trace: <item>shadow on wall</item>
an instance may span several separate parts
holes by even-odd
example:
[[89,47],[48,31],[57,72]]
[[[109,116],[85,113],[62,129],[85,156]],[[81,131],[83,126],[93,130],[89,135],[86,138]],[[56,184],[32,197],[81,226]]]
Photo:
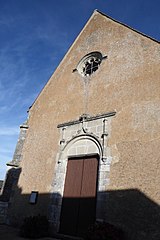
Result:
[[[160,240],[160,206],[158,205],[137,189],[129,189],[127,190],[107,191],[101,192],[99,198],[105,200],[103,204],[103,215],[106,222],[112,224],[125,232],[126,239],[131,240]],[[87,229],[87,221],[92,223],[93,216],[89,215],[90,216],[86,215],[87,211],[87,208],[91,209],[94,204],[94,198],[66,198],[62,200],[67,202],[67,206],[70,206],[71,211],[66,208],[66,219],[61,219],[62,225],[62,231],[66,231],[64,232],[69,235],[69,231],[73,233],[76,231],[82,233],[83,237],[83,229]],[[80,206],[78,213],[72,208],[77,205]],[[76,222],[75,216],[76,214],[79,215]]]
[[[145,194],[136,189],[129,189],[127,190],[109,191],[105,191],[98,194],[99,202],[103,211],[103,217],[105,221],[118,227],[122,229],[126,233],[127,239],[132,240],[160,240],[160,206],[147,197]],[[9,205],[9,219],[12,224],[18,221],[22,224],[22,219],[27,216],[39,215],[37,214],[49,216],[50,214],[50,210],[54,204],[58,209],[62,201],[62,204],[63,215],[61,215],[61,233],[72,235],[79,235],[78,230],[81,236],[81,231],[86,231],[88,225],[86,224],[95,222],[95,213],[92,211],[95,203],[95,199],[91,198],[65,198],[62,200],[62,198],[59,194],[55,193],[49,194],[38,194],[38,198],[36,199],[35,204],[30,204],[30,194],[22,194],[17,185],[17,180],[14,181],[14,186],[11,193],[6,197],[5,187],[4,190],[5,201],[10,198]],[[17,179],[21,171],[20,169],[15,173],[16,179]],[[67,208],[63,209],[65,201],[67,204]]]
[[14,188],[15,186],[17,189],[17,185],[19,177],[21,172],[21,168],[11,168],[11,169],[7,171],[5,179],[3,186],[2,192],[0,196],[0,201],[4,202],[8,202],[13,194]]
[[133,240],[131,239],[144,240],[142,239],[148,240],[152,240],[150,239],[156,240],[160,239],[160,206],[147,197],[145,194],[136,189],[127,189],[129,190],[108,191],[101,194],[106,194],[106,221],[113,223],[119,226],[123,229],[128,233],[128,239]]

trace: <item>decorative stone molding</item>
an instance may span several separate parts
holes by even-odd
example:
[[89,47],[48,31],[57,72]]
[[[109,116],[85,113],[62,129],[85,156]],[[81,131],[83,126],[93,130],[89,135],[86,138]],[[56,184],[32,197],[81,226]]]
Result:
[[60,215],[66,174],[68,158],[73,157],[81,157],[93,155],[96,156],[97,154],[99,159],[98,176],[97,201],[97,211],[96,215],[97,219],[104,219],[104,214],[102,210],[103,203],[105,205],[105,200],[102,195],[102,193],[106,188],[109,183],[109,176],[111,160],[110,151],[109,147],[107,146],[107,142],[110,134],[111,117],[115,116],[115,111],[111,113],[104,114],[91,117],[85,114],[85,115],[80,116],[79,120],[73,121],[58,125],[60,132],[59,151],[57,155],[57,161],[54,174],[52,186],[52,193],[51,195],[52,201],[50,212],[50,220],[58,232],[60,221]]
[[100,52],[96,51],[94,52],[92,52],[86,55],[82,58],[78,64],[76,69],[73,70],[73,72],[78,71],[78,73],[84,77],[90,76],[93,73],[98,70],[99,67],[103,59],[107,58],[107,56],[102,56],[102,54]]

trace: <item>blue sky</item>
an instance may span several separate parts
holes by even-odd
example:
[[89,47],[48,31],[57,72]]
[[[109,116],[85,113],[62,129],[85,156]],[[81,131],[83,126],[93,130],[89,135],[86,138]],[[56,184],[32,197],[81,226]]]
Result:
[[6,163],[12,159],[19,131],[19,125],[23,123],[27,116],[27,110],[50,77],[68,49],[92,13],[95,8],[117,20],[126,24],[137,30],[146,34],[160,41],[160,1],[158,0],[83,0],[0,0],[0,179],[4,179],[6,168]]

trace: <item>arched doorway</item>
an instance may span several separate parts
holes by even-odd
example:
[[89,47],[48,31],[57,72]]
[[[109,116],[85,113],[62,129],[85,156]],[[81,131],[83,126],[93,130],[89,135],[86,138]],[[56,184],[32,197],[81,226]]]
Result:
[[[60,130],[59,149],[56,158],[56,162],[51,191],[51,204],[49,210],[49,220],[53,225],[54,231],[63,233],[69,235],[82,235],[89,224],[93,222],[93,219],[97,221],[103,221],[105,218],[105,207],[107,199],[105,194],[101,194],[106,190],[106,188],[109,183],[110,166],[112,158],[110,154],[110,149],[107,145],[109,135],[108,133],[110,128],[111,118],[108,118],[115,115],[115,113],[109,113],[75,121],[61,124],[57,126]],[[89,209],[90,205],[94,207],[89,211],[93,213],[89,213],[84,209]],[[90,220],[87,220],[87,216],[92,216]],[[82,189],[85,189],[85,194],[83,197],[83,193]],[[74,216],[72,216],[72,222],[71,220],[71,210]],[[77,204],[77,209],[72,207]],[[72,202],[74,198],[76,202]],[[85,202],[85,205],[80,203]],[[86,182],[82,180],[87,179]],[[96,207],[96,214],[95,212],[95,205]],[[94,174],[90,173],[94,171]],[[87,201],[90,202],[88,205]],[[65,201],[69,203],[64,203]],[[66,230],[66,226],[68,225]],[[84,228],[84,230],[80,230]]]

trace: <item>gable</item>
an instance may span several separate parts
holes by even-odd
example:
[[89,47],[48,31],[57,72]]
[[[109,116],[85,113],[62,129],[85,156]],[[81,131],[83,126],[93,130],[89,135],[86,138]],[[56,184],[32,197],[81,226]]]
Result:
[[[107,93],[109,104],[111,107],[110,96],[113,91],[111,99],[113,102],[114,95],[119,93],[118,98],[123,97],[123,93],[120,92],[127,86],[127,91],[132,88],[137,86],[137,81],[139,82],[141,88],[145,81],[145,85],[150,84],[153,79],[152,72],[154,72],[154,75],[158,75],[159,69],[160,47],[158,43],[107,17],[96,11],[95,11],[75,41],[54,73],[44,88],[36,101],[40,101],[41,97],[46,97],[52,106],[56,107],[57,103],[61,105],[61,100],[65,99],[62,105],[68,100],[68,94],[72,102],[76,95],[84,105],[84,95],[87,90],[83,88],[83,81],[81,76],[76,72],[72,71],[77,68],[78,62],[87,54],[91,52],[98,51],[103,55],[108,57],[101,66],[99,71],[92,76],[92,81],[89,87],[91,92],[93,91],[92,87],[96,85],[103,89],[103,88],[107,89]],[[68,107],[62,107],[62,113]],[[147,75],[147,79],[144,81],[144,75]],[[128,79],[137,79],[136,82]],[[83,105],[81,112],[84,112],[84,107]],[[147,86],[149,90],[153,86]],[[110,87],[112,82],[114,86]],[[140,82],[139,80],[143,78]]]

